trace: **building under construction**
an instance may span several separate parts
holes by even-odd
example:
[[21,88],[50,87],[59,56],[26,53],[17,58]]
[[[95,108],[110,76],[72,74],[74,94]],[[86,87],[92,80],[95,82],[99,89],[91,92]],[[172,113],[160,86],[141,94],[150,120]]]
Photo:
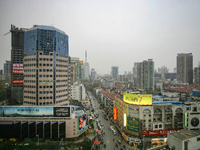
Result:
[[10,29],[11,35],[11,100],[12,98],[11,103],[14,104],[22,104],[23,100],[23,58],[24,38],[24,32],[29,29],[22,28],[18,28],[13,25],[11,25],[11,31]]

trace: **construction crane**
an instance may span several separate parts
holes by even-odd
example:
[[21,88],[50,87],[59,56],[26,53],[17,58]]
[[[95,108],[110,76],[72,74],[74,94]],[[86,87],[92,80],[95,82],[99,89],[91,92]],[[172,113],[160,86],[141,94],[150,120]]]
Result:
[[5,32],[4,36],[10,33],[10,31],[6,33]]

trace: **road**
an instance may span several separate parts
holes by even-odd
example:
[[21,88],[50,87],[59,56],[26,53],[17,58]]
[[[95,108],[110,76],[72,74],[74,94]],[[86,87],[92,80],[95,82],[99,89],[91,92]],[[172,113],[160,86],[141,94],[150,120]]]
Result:
[[[102,111],[104,110],[100,109],[99,108],[99,103],[97,101],[89,91],[89,94],[88,94],[91,100],[91,103],[94,108],[94,114],[98,113],[99,115],[98,120],[100,120],[102,124],[103,122],[104,127],[103,130],[103,134],[105,131],[105,135],[103,137],[104,144],[106,144],[106,148],[103,147],[103,145],[101,145],[100,150],[118,150],[122,149],[123,145],[123,143],[121,144],[117,147],[115,145],[119,139],[120,140],[122,141],[122,137],[118,132],[116,128],[115,130],[117,131],[117,135],[112,134],[114,133],[110,130],[110,125],[112,125],[112,122],[109,120],[104,119]],[[131,147],[131,150],[136,149],[136,147]],[[127,148],[125,149],[127,150]]]

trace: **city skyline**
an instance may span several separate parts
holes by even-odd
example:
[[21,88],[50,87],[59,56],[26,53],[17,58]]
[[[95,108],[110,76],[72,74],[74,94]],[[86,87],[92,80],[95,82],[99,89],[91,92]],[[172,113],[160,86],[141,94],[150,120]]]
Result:
[[142,62],[143,60],[152,59],[155,63],[155,69],[165,66],[170,69],[169,72],[173,72],[173,70],[176,66],[176,57],[178,53],[193,53],[193,68],[197,67],[199,59],[200,53],[199,49],[200,45],[200,31],[199,27],[200,23],[200,13],[199,11],[200,1],[193,0],[189,1],[184,0],[172,1],[127,1],[115,0],[109,1],[93,1],[89,0],[83,1],[69,1],[60,0],[56,1],[52,0],[48,1],[27,1],[23,0],[19,1],[9,0],[0,2],[1,21],[0,38],[1,51],[0,60],[0,69],[3,69],[3,65],[6,60],[11,60],[11,34],[3,35],[9,32],[11,24],[12,24],[20,28],[31,28],[34,24],[43,25],[50,25],[62,30],[69,36],[69,53],[70,57],[78,57],[82,60],[85,60],[85,51],[87,51],[87,61],[90,65],[90,68],[94,68],[98,74],[110,74],[111,66],[119,66],[119,74],[124,74],[124,72],[132,70],[135,62]]

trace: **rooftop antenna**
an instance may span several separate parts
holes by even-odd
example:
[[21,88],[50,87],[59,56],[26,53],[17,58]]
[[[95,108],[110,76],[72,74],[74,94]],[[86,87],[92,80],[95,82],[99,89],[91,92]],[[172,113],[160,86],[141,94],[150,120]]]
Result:
[[85,51],[85,64],[87,61],[87,51]]

